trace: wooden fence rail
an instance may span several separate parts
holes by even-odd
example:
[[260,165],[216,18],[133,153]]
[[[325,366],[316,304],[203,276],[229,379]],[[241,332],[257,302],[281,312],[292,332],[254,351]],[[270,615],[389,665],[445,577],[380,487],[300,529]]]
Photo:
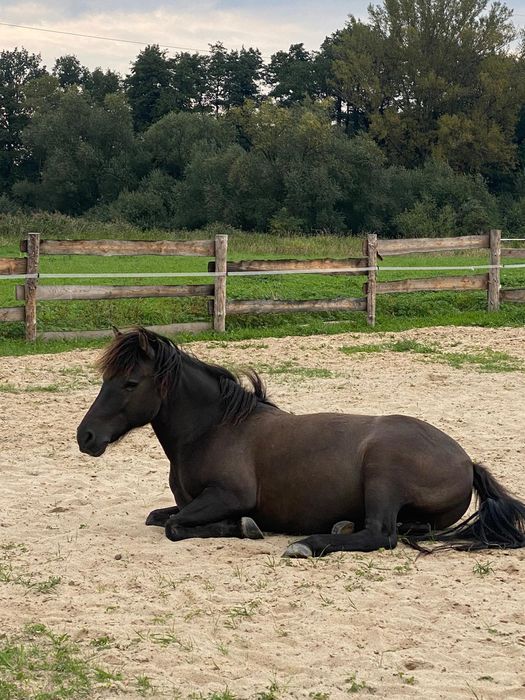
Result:
[[[227,261],[228,236],[218,234],[214,240],[180,241],[62,240],[40,240],[39,233],[30,233],[20,246],[24,258],[0,258],[0,275],[34,275],[15,287],[16,300],[24,301],[24,306],[0,308],[0,321],[24,321],[27,341],[35,340],[37,336],[37,302],[52,301],[196,297],[208,297],[209,322],[177,323],[151,327],[158,332],[173,333],[184,331],[225,330],[226,315],[307,312],[356,311],[365,312],[370,326],[375,324],[377,294],[453,291],[487,291],[487,310],[497,310],[501,302],[525,303],[525,289],[501,289],[501,260],[510,258],[525,259],[525,249],[501,248],[501,231],[492,229],[488,234],[439,239],[429,238],[383,240],[370,233],[363,242],[362,257]],[[148,255],[171,256],[202,256],[215,258],[208,263],[208,271],[214,274],[214,284],[116,285],[75,284],[39,285],[40,255],[72,255],[127,256]],[[366,276],[362,297],[347,297],[335,299],[287,300],[226,299],[227,274],[273,273],[314,273],[331,275]],[[410,255],[425,253],[449,253],[466,250],[487,250],[489,257],[489,273],[451,275],[382,281],[378,280],[378,262],[389,256]],[[112,335],[110,330],[60,331],[40,333],[39,338],[48,339],[77,337],[98,338]]]

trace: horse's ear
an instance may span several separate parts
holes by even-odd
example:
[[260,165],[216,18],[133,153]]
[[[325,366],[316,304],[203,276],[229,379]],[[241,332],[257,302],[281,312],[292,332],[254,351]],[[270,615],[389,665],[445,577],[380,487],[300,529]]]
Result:
[[154,350],[151,345],[148,336],[146,332],[139,328],[138,338],[139,342],[139,346],[145,355],[151,359],[154,359],[155,355]]
[[114,334],[115,338],[117,338],[123,335],[122,333],[116,326],[112,325],[111,327]]

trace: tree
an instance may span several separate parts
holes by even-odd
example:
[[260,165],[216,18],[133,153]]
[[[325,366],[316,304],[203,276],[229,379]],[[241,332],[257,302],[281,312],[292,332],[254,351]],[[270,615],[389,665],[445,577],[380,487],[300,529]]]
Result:
[[129,108],[123,96],[118,94],[107,95],[103,105],[93,104],[76,89],[72,88],[59,94],[54,104],[48,104],[34,114],[32,121],[23,133],[24,143],[32,152],[41,165],[39,177],[19,182],[14,188],[15,195],[24,203],[44,209],[55,210],[70,214],[79,214],[96,205],[114,199],[122,189],[135,184],[131,165],[134,147],[132,122]]
[[231,51],[228,55],[227,60],[225,82],[224,90],[226,107],[229,108],[242,105],[247,100],[255,101],[259,96],[259,85],[262,75],[263,61],[259,50],[250,48],[246,49],[243,48],[239,51]]
[[86,74],[84,80],[84,90],[88,93],[92,100],[100,104],[104,102],[106,96],[115,93],[120,92],[122,88],[121,83],[121,77],[117,72],[110,70],[103,71],[101,68],[97,67],[93,71]]
[[217,116],[227,104],[226,93],[226,82],[229,68],[228,67],[229,59],[227,50],[221,42],[210,45],[210,55],[207,66],[207,92],[206,99],[208,104]]
[[11,51],[1,51],[0,56],[0,190],[8,191],[17,178],[21,177],[30,165],[30,154],[22,142],[22,132],[30,121],[32,110],[26,99],[26,92],[31,81],[46,74],[46,69],[41,64],[41,59],[40,55],[29,53],[24,48]]
[[127,92],[128,99],[131,106],[135,128],[139,131],[143,130],[162,116],[173,109],[175,104],[175,97],[170,66],[170,61],[166,56],[166,52],[160,50],[159,45],[151,45],[142,50],[132,66],[131,71],[126,80]]
[[[409,166],[421,164],[432,154],[450,160],[458,170],[475,171],[486,152],[491,154],[487,170],[511,168],[514,158],[512,140],[520,101],[519,90],[510,95],[506,90],[512,79],[514,59],[504,52],[516,34],[511,21],[511,10],[497,2],[490,5],[487,0],[387,0],[384,5],[370,8],[370,30],[376,38],[371,64],[373,80],[368,94],[378,93],[373,84],[381,85],[381,78],[387,75],[385,98],[380,105],[371,103],[371,132],[383,146],[393,162],[401,162]],[[464,133],[457,142],[450,132],[459,127]],[[488,139],[494,143],[487,152],[481,142]],[[354,20],[351,24],[354,31],[360,24]],[[479,128],[479,120],[482,115],[485,125]],[[499,158],[494,157],[503,144]]]
[[205,110],[204,102],[207,85],[207,73],[209,57],[183,52],[175,55],[170,61],[170,66],[172,85],[174,91],[173,106],[177,111],[191,111],[196,110],[201,112]]
[[291,45],[288,52],[280,51],[272,55],[266,74],[266,79],[271,88],[270,95],[274,97],[285,106],[300,103],[307,97],[315,98],[319,92],[315,58],[315,54],[305,50],[303,43]]
[[81,64],[77,57],[73,55],[65,55],[56,59],[52,74],[58,79],[60,87],[65,88],[73,86],[83,86],[89,73],[89,70]]

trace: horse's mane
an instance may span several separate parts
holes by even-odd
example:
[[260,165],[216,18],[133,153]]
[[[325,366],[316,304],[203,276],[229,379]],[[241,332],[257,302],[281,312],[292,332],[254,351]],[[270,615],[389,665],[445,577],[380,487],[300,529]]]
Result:
[[220,399],[224,405],[223,423],[239,424],[252,413],[258,403],[274,406],[268,397],[264,382],[255,370],[248,370],[241,374],[248,379],[250,387],[246,388],[241,382],[241,378],[222,366],[206,363],[183,350],[169,339],[141,327],[137,327],[127,332],[118,334],[106,349],[97,362],[97,367],[107,380],[119,375],[129,376],[136,365],[148,357],[154,360],[154,380],[163,399],[176,387],[180,377],[183,361],[204,369],[219,381]]

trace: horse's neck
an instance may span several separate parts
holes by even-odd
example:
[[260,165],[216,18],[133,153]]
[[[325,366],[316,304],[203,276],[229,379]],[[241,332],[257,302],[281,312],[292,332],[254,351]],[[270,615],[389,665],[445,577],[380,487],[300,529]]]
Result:
[[203,368],[192,366],[183,366],[176,386],[163,402],[160,411],[152,422],[153,429],[166,454],[171,461],[175,461],[175,457],[184,446],[196,441],[203,435],[211,430],[221,422],[224,409],[221,405],[219,381]]

